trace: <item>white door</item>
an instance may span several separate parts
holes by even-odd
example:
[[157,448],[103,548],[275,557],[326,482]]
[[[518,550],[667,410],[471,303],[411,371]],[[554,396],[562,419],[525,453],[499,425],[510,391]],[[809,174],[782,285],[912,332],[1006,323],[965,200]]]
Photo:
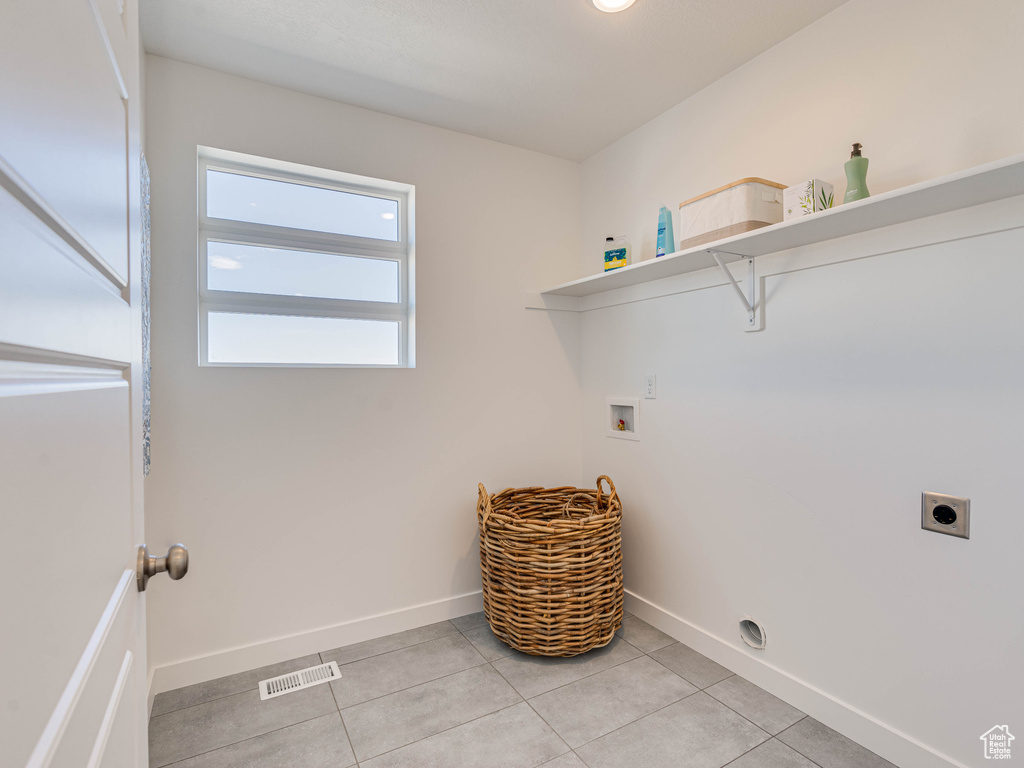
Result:
[[0,543],[0,762],[5,766],[143,766],[147,763],[145,609],[135,578],[136,549],[143,539],[141,440],[139,49],[136,0],[1,0],[0,5]]

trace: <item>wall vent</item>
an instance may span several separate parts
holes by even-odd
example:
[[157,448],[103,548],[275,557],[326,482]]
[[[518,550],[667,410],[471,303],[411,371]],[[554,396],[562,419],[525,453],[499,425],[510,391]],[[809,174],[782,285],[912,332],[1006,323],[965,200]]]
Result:
[[332,661],[328,663],[286,674],[259,682],[260,700],[265,700],[342,678],[336,662]]
[[749,616],[740,621],[740,635],[744,642],[753,649],[762,650],[766,647],[767,637],[764,628],[756,621]]

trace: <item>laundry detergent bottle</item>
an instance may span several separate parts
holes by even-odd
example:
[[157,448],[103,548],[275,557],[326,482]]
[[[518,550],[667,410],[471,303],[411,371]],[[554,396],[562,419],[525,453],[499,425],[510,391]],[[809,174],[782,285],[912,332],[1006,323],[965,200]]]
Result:
[[605,272],[626,266],[630,263],[630,243],[628,237],[623,235],[618,237],[607,237],[604,248],[604,270]]

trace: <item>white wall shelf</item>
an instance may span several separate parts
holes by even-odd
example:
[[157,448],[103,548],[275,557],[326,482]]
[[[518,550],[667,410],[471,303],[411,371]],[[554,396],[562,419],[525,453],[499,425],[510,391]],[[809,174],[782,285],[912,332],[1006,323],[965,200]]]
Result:
[[1024,194],[1024,154],[1012,157],[809,215],[618,269],[568,282],[527,297],[527,307],[580,311],[580,298],[695,271],[718,267],[716,254],[725,264],[808,245]]

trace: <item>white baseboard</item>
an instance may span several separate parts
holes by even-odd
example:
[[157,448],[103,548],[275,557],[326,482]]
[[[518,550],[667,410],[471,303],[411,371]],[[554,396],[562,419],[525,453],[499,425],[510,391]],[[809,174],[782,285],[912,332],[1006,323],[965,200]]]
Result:
[[627,590],[625,601],[626,610],[795,707],[902,768],[966,768],[968,767],[920,742],[757,657],[757,652],[741,644],[738,632],[734,643],[709,633],[647,600]]
[[475,612],[483,609],[482,593],[477,591],[403,609],[362,618],[297,634],[224,650],[213,654],[182,660],[154,668],[149,675],[149,706],[151,711],[153,699],[159,693],[288,660],[418,627]]

